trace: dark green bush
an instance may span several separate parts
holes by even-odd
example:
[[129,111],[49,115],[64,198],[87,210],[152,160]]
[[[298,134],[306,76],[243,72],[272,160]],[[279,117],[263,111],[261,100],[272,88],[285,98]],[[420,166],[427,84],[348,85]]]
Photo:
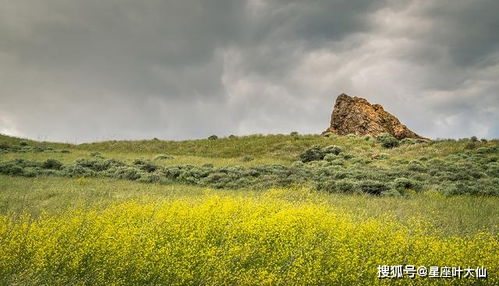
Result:
[[353,158],[355,157],[351,154],[347,153],[342,152],[344,153],[339,154],[341,155],[343,159],[348,160]]
[[122,166],[114,169],[112,173],[110,173],[110,176],[114,178],[120,179],[135,180],[139,179],[142,175],[140,171],[138,169],[131,167],[126,166]]
[[65,166],[62,170],[62,172],[63,176],[70,177],[93,177],[97,176],[97,172],[94,171],[81,165],[75,164],[73,165]]
[[359,190],[358,182],[355,181],[350,179],[341,179],[343,180],[336,181],[336,182],[333,187],[335,191],[343,193],[353,193]]
[[159,174],[155,173],[147,173],[149,174],[144,174],[137,179],[137,181],[145,183],[161,183],[165,182],[164,178]]
[[359,182],[358,187],[362,192],[369,194],[376,195],[380,195],[381,193],[390,189],[388,183],[372,180],[364,180]]
[[91,170],[97,172],[104,171],[109,169],[113,167],[118,167],[127,165],[121,161],[114,159],[103,160],[99,159],[93,160],[83,159],[79,159],[75,161],[74,165],[76,166],[80,166]]
[[399,141],[389,133],[381,133],[377,138],[378,142],[380,143],[382,147],[387,148],[393,148],[399,146]]
[[0,162],[0,172],[1,174],[10,175],[15,175],[19,176],[23,174],[23,167],[18,165],[11,161],[7,161],[9,162]]
[[150,162],[150,161],[142,159],[136,159],[133,161],[133,165],[134,165],[140,169],[140,170],[145,171],[149,173],[156,171],[158,168],[159,167],[155,165]]
[[300,160],[305,163],[308,162],[325,159],[324,158],[326,154],[322,151],[322,147],[320,146],[312,146],[312,147],[306,150],[302,153],[299,156]]
[[63,165],[60,161],[53,159],[48,159],[42,163],[42,168],[47,169],[59,170],[62,169]]
[[326,147],[322,147],[317,145],[316,144],[299,155],[300,160],[305,163],[307,162],[323,160],[328,154],[332,155],[336,155],[341,154],[342,150],[339,146],[331,145]]
[[400,192],[401,191],[402,193],[407,190],[412,190],[419,191],[422,189],[422,185],[418,182],[414,180],[402,177],[394,180],[393,184],[394,188],[395,189]]
[[323,152],[327,155],[328,154],[339,155],[342,151],[342,150],[339,146],[333,145],[332,145],[322,148]]
[[216,135],[212,135],[207,138],[210,140],[217,140],[218,138],[218,136]]
[[481,147],[477,149],[476,148],[476,153],[483,154],[492,154],[496,153],[496,155],[499,151],[497,146],[491,146],[489,147]]

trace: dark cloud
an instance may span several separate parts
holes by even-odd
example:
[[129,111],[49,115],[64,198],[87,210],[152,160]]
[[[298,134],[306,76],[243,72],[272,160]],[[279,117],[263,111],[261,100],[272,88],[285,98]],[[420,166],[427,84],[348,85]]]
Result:
[[159,137],[173,139],[206,137],[211,134],[286,133],[293,131],[319,133],[327,126],[335,95],[344,92],[381,104],[418,132],[431,137],[499,136],[499,83],[499,30],[498,4],[495,0],[459,1],[345,1],[222,0],[146,1],[65,1],[61,0],[41,1],[18,0],[0,5],[0,132],[33,138],[74,142],[110,139]]

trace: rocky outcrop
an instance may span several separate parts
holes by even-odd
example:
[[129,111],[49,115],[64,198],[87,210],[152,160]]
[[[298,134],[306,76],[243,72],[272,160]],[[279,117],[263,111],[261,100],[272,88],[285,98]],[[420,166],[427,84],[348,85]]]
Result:
[[400,122],[396,117],[384,110],[382,106],[378,104],[370,104],[366,99],[357,97],[351,97],[345,94],[340,94],[336,100],[331,118],[330,126],[325,132],[331,132],[338,135],[347,135],[349,134],[377,136],[382,133],[388,133],[398,139],[408,138],[427,139],[413,132]]

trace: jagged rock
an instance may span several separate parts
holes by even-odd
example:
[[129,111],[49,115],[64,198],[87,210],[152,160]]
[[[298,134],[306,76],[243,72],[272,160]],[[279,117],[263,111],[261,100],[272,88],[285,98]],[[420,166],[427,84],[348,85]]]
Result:
[[331,118],[330,127],[323,133],[331,132],[338,135],[347,135],[349,134],[377,136],[382,133],[388,133],[398,139],[408,138],[427,139],[415,133],[402,124],[396,117],[384,110],[382,106],[378,104],[371,105],[366,99],[357,97],[351,97],[345,94],[340,94],[336,100]]

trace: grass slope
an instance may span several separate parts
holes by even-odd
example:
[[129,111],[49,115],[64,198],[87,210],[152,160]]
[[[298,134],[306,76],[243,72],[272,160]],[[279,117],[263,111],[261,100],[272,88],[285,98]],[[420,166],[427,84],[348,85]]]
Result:
[[[396,197],[329,193],[302,186],[253,190],[215,189],[178,183],[152,184],[109,178],[47,176],[27,177],[0,175],[0,285],[145,285],[221,285],[370,285],[374,284],[453,285],[494,285],[499,283],[499,197],[461,195],[445,196],[431,189]],[[273,164],[295,166],[300,154],[314,145],[324,146],[335,145],[354,158],[335,165],[336,160],[314,161],[305,166],[320,172],[329,170],[348,171],[354,175],[363,170],[374,176],[382,169],[402,171],[430,180],[436,180],[432,174],[443,174],[459,184],[470,174],[495,182],[499,141],[441,140],[386,149],[370,138],[304,135],[295,136],[275,135],[175,142],[157,140],[104,142],[76,145],[32,141],[0,135],[0,162],[23,159],[41,162],[51,158],[69,164],[80,158],[87,158],[79,166],[100,157],[120,159],[130,164],[137,158],[151,159],[160,154],[173,155],[172,159],[153,161],[163,166],[212,164],[223,169],[245,171],[232,166],[238,165],[247,168]],[[394,265],[404,264],[434,266],[486,267],[490,276],[485,280],[472,278],[452,279],[376,279],[379,264]]]

